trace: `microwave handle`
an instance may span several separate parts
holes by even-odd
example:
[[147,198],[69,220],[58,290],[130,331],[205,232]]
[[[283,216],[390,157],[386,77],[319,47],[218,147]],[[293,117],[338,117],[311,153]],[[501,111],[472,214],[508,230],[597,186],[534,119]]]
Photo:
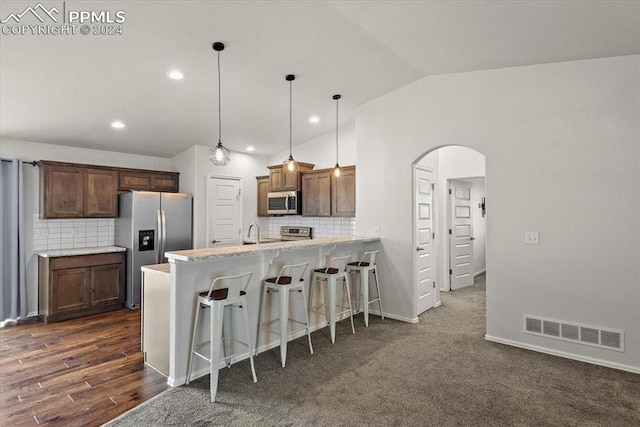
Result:
[[[290,207],[289,204],[289,198],[296,198],[297,195],[296,192],[292,192],[294,191],[290,192],[287,198],[286,207],[287,211],[291,210],[289,209],[294,209],[294,207]],[[298,202],[296,199],[296,203]]]
[[288,211],[289,209],[289,196],[288,194],[285,198],[285,210]]

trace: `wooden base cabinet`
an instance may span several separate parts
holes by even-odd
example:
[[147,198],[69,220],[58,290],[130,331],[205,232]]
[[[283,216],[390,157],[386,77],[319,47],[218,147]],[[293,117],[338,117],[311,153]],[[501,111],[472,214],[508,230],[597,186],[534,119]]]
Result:
[[58,321],[122,308],[125,295],[125,257],[124,252],[115,253],[56,257],[39,257],[39,316],[46,322]]

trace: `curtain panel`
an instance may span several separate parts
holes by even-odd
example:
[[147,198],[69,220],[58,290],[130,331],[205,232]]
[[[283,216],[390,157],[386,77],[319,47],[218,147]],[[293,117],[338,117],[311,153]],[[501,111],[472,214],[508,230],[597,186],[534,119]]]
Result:
[[23,198],[23,162],[18,159],[6,160],[2,159],[1,163],[0,184],[0,217],[1,221],[0,232],[0,321],[22,318],[27,317],[26,271],[25,240],[24,228],[25,216]]

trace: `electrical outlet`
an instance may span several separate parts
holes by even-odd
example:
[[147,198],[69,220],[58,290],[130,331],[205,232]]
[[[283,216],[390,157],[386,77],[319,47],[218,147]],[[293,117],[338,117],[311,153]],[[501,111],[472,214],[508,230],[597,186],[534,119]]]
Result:
[[379,226],[372,226],[371,230],[371,234],[374,236],[378,236],[380,235],[380,231]]
[[539,245],[540,243],[540,239],[539,232],[525,232],[525,242],[523,243],[530,245]]

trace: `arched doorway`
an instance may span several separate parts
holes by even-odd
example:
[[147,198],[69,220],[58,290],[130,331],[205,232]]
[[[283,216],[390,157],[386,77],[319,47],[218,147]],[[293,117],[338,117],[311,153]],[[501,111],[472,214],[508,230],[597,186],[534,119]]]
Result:
[[414,195],[413,199],[414,261],[414,280],[416,292],[416,313],[419,314],[432,307],[440,305],[440,292],[474,284],[474,277],[486,271],[486,234],[485,205],[486,195],[484,155],[473,149],[463,146],[444,146],[429,151],[420,156],[413,164],[413,177]]

